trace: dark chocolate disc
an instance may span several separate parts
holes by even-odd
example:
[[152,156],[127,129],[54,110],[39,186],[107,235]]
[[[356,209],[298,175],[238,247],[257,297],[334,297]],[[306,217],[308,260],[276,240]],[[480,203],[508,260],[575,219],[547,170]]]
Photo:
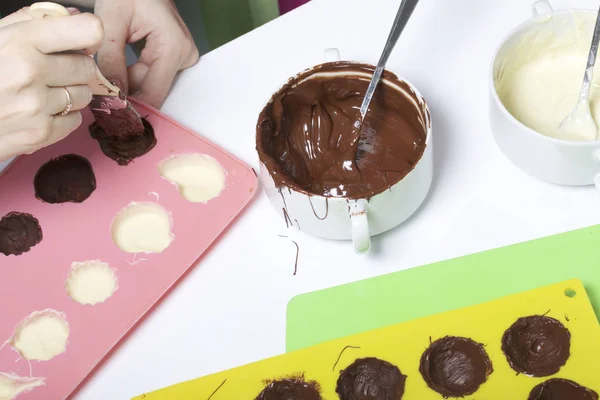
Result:
[[485,350],[483,345],[467,338],[447,336],[433,342],[423,354],[420,363],[420,373],[429,387],[445,397],[460,397],[475,393],[482,384],[486,382],[487,378],[493,371],[492,364]]
[[99,142],[101,150],[105,155],[114,160],[120,165],[126,165],[134,159],[144,155],[154,148],[157,142],[153,127],[146,119],[142,119],[145,130],[143,135],[136,135],[120,136],[106,135],[99,125],[95,122],[89,126],[90,135]]
[[337,383],[336,391],[341,400],[400,400],[404,393],[406,377],[400,372],[399,368],[383,360],[375,358],[363,358],[357,360],[345,369],[341,371]]
[[320,393],[319,385],[313,381],[307,382],[301,377],[294,377],[273,381],[266,386],[263,390],[256,398],[256,400],[322,400]]
[[89,161],[83,157],[73,154],[68,154],[56,158],[49,161],[40,167],[34,179],[34,185],[36,197],[48,203],[62,203],[69,202],[80,203],[86,200],[96,188],[96,179],[91,165]]
[[42,240],[43,235],[38,220],[31,215],[24,213],[12,212],[4,216],[0,221],[0,253],[7,255],[20,255],[28,251]]
[[504,334],[502,340],[502,349],[511,367],[518,372],[537,377],[542,377],[556,374],[567,361],[570,354],[570,334],[566,327],[556,319],[545,316],[530,316],[519,318]]
[[598,400],[599,396],[595,391],[584,387],[572,381],[564,379],[551,379],[534,387],[527,400]]

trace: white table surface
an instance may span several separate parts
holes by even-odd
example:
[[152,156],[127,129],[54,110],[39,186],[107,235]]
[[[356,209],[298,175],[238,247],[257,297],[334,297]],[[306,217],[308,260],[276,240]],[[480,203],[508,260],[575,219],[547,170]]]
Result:
[[[490,133],[487,112],[489,62],[499,41],[512,27],[531,16],[530,0],[421,0],[389,61],[388,67],[416,85],[430,104],[433,121],[435,176],[430,196],[418,213],[405,224],[373,240],[373,251],[367,255],[354,255],[350,243],[320,240],[287,229],[283,220],[274,212],[262,193],[222,238],[170,295],[144,320],[78,392],[76,399],[121,399],[285,352],[285,315],[287,302],[295,295],[398,270],[600,223],[600,201],[592,188],[566,188],[538,182],[516,169],[497,149]],[[256,117],[267,99],[290,76],[321,61],[323,49],[338,46],[344,58],[376,63],[400,0],[315,0],[307,5],[203,57],[198,64],[181,75],[162,111],[257,168],[254,142]],[[554,0],[554,7],[598,8],[599,0]],[[300,244],[298,274],[293,276],[295,248],[290,240],[277,237],[284,232]]]

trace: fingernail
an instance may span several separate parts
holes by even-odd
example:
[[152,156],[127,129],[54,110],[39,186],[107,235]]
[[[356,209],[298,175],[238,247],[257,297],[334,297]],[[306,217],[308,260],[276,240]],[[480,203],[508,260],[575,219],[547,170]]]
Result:
[[113,85],[118,87],[121,91],[123,91],[123,87],[122,82],[118,79],[109,79],[109,80]]
[[79,9],[74,7],[68,7],[67,9],[70,14],[72,15],[76,14],[80,14],[81,13]]

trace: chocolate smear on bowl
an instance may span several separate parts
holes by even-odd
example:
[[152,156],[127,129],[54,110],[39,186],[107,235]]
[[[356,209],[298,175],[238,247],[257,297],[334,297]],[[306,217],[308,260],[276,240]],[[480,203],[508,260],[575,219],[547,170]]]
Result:
[[482,344],[476,342],[468,338],[448,336],[433,342],[423,354],[421,358],[419,370],[428,387],[445,397],[461,397],[475,393],[493,371],[492,364]]
[[551,379],[534,387],[529,395],[528,400],[598,400],[599,396],[596,392],[580,385],[570,380],[564,379]]
[[400,400],[404,394],[406,378],[396,366],[386,361],[373,357],[356,359],[351,365],[341,371],[337,382],[336,391],[338,393],[340,400]]
[[539,377],[549,376],[557,373],[566,363],[570,355],[570,332],[561,322],[551,317],[538,315],[519,318],[504,334],[502,340],[502,350],[505,354],[508,362],[513,370],[530,376]]
[[267,385],[256,398],[255,400],[323,400],[320,394],[320,387],[316,381],[305,381],[304,376],[296,376],[267,382]]
[[0,252],[6,256],[11,255],[17,256],[29,251],[34,246],[41,242],[43,236],[39,221],[31,215],[26,213],[12,212],[0,219]]
[[[259,116],[257,124],[257,150],[261,161],[267,168],[277,187],[292,187],[305,193],[329,197],[368,198],[384,191],[404,178],[415,166],[422,157],[426,145],[427,117],[417,97],[407,84],[388,71],[384,71],[383,78],[399,87],[400,91],[382,81],[376,90],[369,110],[363,123],[359,143],[352,142],[353,123],[360,117],[360,106],[374,70],[373,66],[345,62],[325,63],[302,73],[290,81],[274,94]],[[348,76],[313,76],[313,74],[344,73]]]
[[145,118],[141,118],[145,129],[143,135],[130,135],[124,136],[106,135],[100,126],[95,122],[90,125],[89,129],[91,137],[97,140],[103,153],[110,158],[114,160],[120,165],[127,165],[134,159],[144,155],[154,148],[157,142],[152,126]]
[[92,166],[86,158],[73,154],[68,154],[53,159],[42,165],[35,175],[34,182],[35,194],[37,198],[47,203],[55,204],[69,202],[80,203],[86,200],[96,188],[96,181]]

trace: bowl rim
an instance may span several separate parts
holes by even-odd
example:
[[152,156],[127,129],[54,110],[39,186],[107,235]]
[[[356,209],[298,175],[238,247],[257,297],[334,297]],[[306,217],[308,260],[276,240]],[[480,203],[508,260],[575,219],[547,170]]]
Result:
[[504,36],[496,47],[490,64],[488,70],[488,75],[489,89],[491,93],[493,101],[498,105],[501,112],[510,122],[521,127],[528,134],[541,139],[564,146],[585,148],[588,147],[597,148],[600,144],[600,134],[598,139],[594,141],[572,141],[551,137],[543,134],[527,126],[513,116],[506,108],[504,104],[499,97],[495,84],[494,75],[494,68],[500,51],[505,44],[516,34],[528,27],[543,20],[547,20],[550,17],[561,14],[571,14],[575,12],[597,13],[597,11],[585,9],[568,8],[570,9],[556,10],[542,14],[519,23]]
[[[410,171],[397,182],[389,187],[392,188],[406,179],[409,175],[413,173],[422,162],[426,153],[430,151],[432,131],[432,117],[429,105],[417,87],[408,80],[388,68],[384,68],[384,74],[386,70],[393,75],[400,83],[404,83],[414,94],[418,103],[421,108],[419,112],[423,114],[425,121],[425,147],[423,152],[411,171]],[[260,114],[273,98],[279,92],[292,81],[304,74],[310,74],[299,82],[311,79],[320,72],[316,71],[319,67],[330,64],[345,64],[349,67],[357,64],[370,67],[374,70],[376,66],[370,63],[354,60],[339,60],[341,61],[325,62],[320,63],[307,68],[290,78],[285,82],[275,91],[271,95],[261,109]],[[290,184],[276,188],[279,190],[288,189],[312,197],[319,197],[331,200],[354,201],[364,199],[369,200],[386,192],[388,188],[385,189],[368,197],[331,196],[327,196],[310,192],[306,190],[291,179]],[[271,172],[262,160],[258,151],[259,145],[263,143],[258,131],[258,122],[255,127],[255,144],[261,170],[263,170],[273,179]],[[390,83],[395,84],[382,76],[381,81],[389,86]],[[342,71],[331,73],[337,75],[344,75]]]

